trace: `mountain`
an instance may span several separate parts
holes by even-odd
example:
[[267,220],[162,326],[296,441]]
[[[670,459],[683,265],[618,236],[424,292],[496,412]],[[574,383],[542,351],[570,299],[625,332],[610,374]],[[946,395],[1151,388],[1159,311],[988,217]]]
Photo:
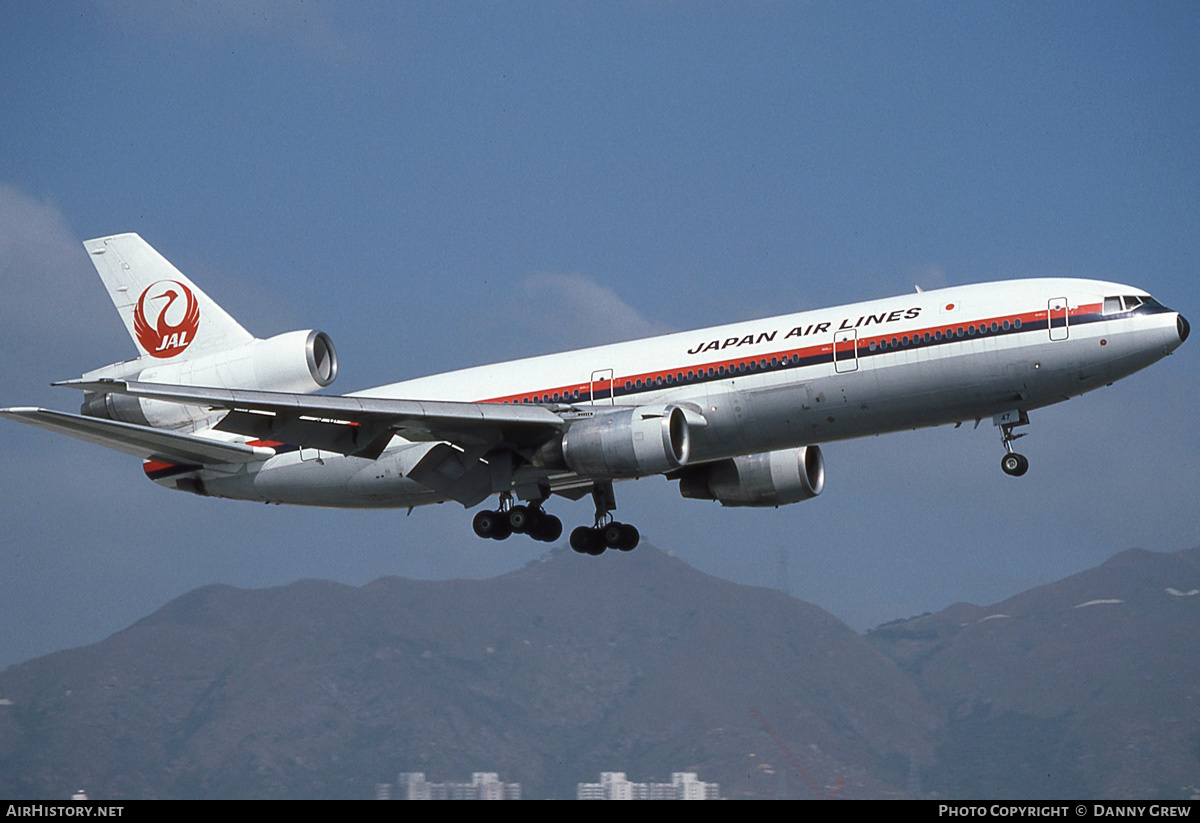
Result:
[[985,608],[960,604],[940,613],[888,624],[868,634],[873,645],[901,665],[912,677],[940,717],[935,741],[937,766],[923,773],[922,787],[956,797],[1185,798],[1200,793],[1200,555],[1200,548],[1169,555],[1139,550],[1124,551],[1098,567]]
[[576,782],[595,780],[599,771],[624,771],[638,781],[669,781],[672,771],[691,771],[720,784],[724,797],[1185,798],[1200,794],[1200,549],[1168,554],[1129,550],[1090,570],[987,607],[958,604],[935,614],[891,622],[861,637],[824,611],[776,592],[711,578],[648,545],[594,559],[559,550],[519,571],[490,580],[433,582],[385,578],[359,588],[314,580],[253,592],[215,585],[191,592],[101,643],[40,658],[0,671],[0,797],[66,797],[81,786],[94,798],[187,797],[371,797],[376,782],[391,782],[399,771],[423,771],[434,781],[464,780],[479,770],[522,784],[525,797],[573,797]]
[[631,553],[609,553],[599,560],[560,550],[521,570],[492,580],[432,582],[385,578],[359,588],[313,580],[255,592],[214,585],[189,593],[101,643],[40,658],[0,672],[0,796],[64,797],[81,786],[93,797],[371,797],[375,783],[391,781],[398,771],[424,771],[436,780],[465,779],[474,771],[498,771],[503,780],[522,782],[526,797],[573,797],[576,782],[594,780],[601,770],[627,771],[634,780],[669,780],[671,771],[698,771],[704,780],[720,782],[725,797],[819,796],[836,790],[845,796],[899,796],[915,765],[931,768],[936,716],[901,668],[830,614],[771,590],[737,585],[702,574],[650,546]]

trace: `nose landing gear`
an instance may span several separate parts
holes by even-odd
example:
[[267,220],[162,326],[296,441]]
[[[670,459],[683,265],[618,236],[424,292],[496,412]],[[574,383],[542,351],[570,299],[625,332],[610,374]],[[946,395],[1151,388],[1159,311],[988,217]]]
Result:
[[1000,413],[994,417],[994,422],[1001,430],[1002,443],[1006,451],[1001,460],[1002,471],[1010,476],[1019,477],[1025,474],[1029,467],[1029,460],[1023,455],[1016,453],[1012,445],[1014,441],[1028,433],[1014,433],[1013,429],[1018,426],[1026,425],[1030,422],[1027,413],[1023,411]]

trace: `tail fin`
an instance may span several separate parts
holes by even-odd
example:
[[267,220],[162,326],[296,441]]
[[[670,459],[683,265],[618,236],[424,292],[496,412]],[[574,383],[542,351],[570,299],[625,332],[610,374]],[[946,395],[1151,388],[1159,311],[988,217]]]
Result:
[[84,245],[113,302],[140,354],[164,363],[177,362],[247,344],[255,339],[251,334],[135,232],[84,241]]

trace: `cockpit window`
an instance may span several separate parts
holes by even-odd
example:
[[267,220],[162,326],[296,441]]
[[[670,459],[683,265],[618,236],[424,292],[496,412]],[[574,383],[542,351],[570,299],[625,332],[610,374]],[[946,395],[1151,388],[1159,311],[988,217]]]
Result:
[[1103,314],[1111,314],[1132,311],[1142,306],[1161,308],[1161,304],[1147,295],[1125,295],[1123,296],[1109,296],[1104,298],[1103,309]]

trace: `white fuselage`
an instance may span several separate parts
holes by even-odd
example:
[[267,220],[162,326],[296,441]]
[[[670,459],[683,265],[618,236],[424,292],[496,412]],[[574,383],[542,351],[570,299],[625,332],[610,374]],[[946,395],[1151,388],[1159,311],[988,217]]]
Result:
[[[483,366],[391,384],[357,393],[373,397],[539,404],[603,412],[607,407],[672,403],[688,410],[691,436],[689,465],[738,456],[1029,410],[1065,400],[1129,375],[1166,356],[1183,341],[1186,325],[1177,314],[1152,300],[1129,312],[1110,298],[1146,293],[1130,286],[1088,280],[1042,279],[962,286]],[[444,499],[406,475],[433,445],[396,439],[376,461],[299,448],[230,471],[204,470],[204,484],[210,494],[235,498],[324,506],[407,507]],[[548,477],[555,488],[579,479],[526,465],[517,472]]]

